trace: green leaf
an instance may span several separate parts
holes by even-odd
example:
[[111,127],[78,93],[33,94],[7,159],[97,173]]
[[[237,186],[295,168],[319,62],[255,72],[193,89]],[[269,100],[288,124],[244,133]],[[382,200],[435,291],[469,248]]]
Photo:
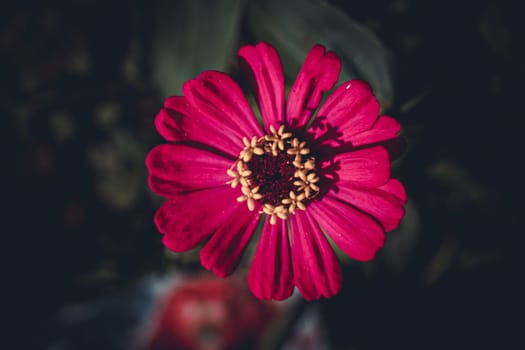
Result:
[[155,81],[164,97],[181,94],[181,89],[184,82],[195,77],[204,70],[226,70],[230,61],[234,56],[237,45],[241,14],[244,7],[244,0],[224,0],[220,1],[208,0],[180,0],[176,1],[160,0],[158,4],[155,23],[156,27],[153,48],[152,73]]
[[392,57],[374,33],[348,16],[337,8],[319,0],[292,0],[288,1],[274,0],[256,0],[249,3],[249,25],[255,39],[270,42],[278,51],[282,58],[286,76],[293,79],[299,70],[309,50],[314,44],[319,43],[338,54],[342,61],[342,71],[340,76],[339,83],[356,78],[366,80],[372,87],[381,104],[383,112],[391,106],[394,98],[393,85]]

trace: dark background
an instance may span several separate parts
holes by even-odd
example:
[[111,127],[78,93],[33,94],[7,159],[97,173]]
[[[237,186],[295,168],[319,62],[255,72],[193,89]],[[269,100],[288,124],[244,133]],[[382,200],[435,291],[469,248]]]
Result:
[[[518,259],[523,233],[522,139],[524,63],[522,14],[516,1],[412,1],[407,0],[339,1],[330,2],[375,33],[395,58],[395,98],[388,113],[400,121],[409,144],[405,155],[396,165],[396,174],[407,188],[410,208],[399,231],[400,241],[366,269],[346,268],[343,291],[332,299],[319,302],[333,349],[439,349],[520,348],[520,284],[524,276]],[[199,271],[198,262],[168,262],[151,217],[160,202],[147,188],[144,160],[146,152],[160,141],[152,122],[164,99],[151,75],[152,58],[148,50],[153,29],[155,1],[79,1],[27,2],[4,5],[0,14],[0,107],[5,181],[4,261],[8,332],[18,343],[13,348],[40,348],[50,340],[49,319],[66,304],[90,300],[122,290],[150,272],[162,273],[174,264],[190,271]],[[243,18],[238,46],[254,40]]]

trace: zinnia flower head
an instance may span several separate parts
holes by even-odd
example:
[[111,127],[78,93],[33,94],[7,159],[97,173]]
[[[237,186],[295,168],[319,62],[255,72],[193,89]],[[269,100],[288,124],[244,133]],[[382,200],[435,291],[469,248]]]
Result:
[[385,233],[396,228],[403,216],[406,196],[402,183],[391,177],[391,161],[385,142],[397,138],[401,125],[389,116],[379,116],[379,104],[368,84],[360,80],[347,81],[337,87],[319,108],[323,93],[331,89],[338,80],[341,64],[336,54],[317,44],[311,49],[286,99],[284,77],[280,58],[273,47],[265,42],[241,47],[238,55],[252,85],[262,119],[261,126],[238,84],[226,74],[218,71],[206,71],[183,85],[183,95],[168,98],[155,120],[157,130],[168,143],[160,145],[151,150],[146,159],[150,186],[155,193],[168,198],[155,214],[155,223],[167,248],[176,252],[185,252],[204,242],[200,255],[202,265],[222,277],[232,273],[262,219],[262,229],[248,275],[249,287],[257,298],[281,300],[291,296],[295,285],[306,300],[312,300],[336,295],[342,286],[341,267],[329,241],[354,260],[365,261],[372,259],[385,242]]

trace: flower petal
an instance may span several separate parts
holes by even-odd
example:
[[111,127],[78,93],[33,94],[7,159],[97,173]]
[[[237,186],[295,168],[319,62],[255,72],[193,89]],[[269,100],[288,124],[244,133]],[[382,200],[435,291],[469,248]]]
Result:
[[399,224],[404,215],[405,211],[398,198],[392,194],[377,188],[372,188],[356,187],[349,185],[341,185],[338,192],[334,196],[343,201],[356,207],[369,214],[380,222],[386,232],[391,231],[399,226]]
[[395,179],[390,179],[387,183],[380,187],[379,188],[384,191],[391,194],[397,198],[403,206],[405,203],[406,205],[407,195],[404,187],[399,180]]
[[342,285],[342,278],[341,267],[329,243],[317,224],[313,222],[309,216],[305,212],[297,211],[295,215],[290,215],[291,233],[291,247],[293,263],[294,280],[300,292],[306,300],[315,300],[321,297],[328,298],[338,293]]
[[324,92],[330,90],[338,80],[341,67],[341,63],[339,58],[335,53],[330,51],[326,52],[324,47],[320,45],[315,45],[310,51],[290,91],[287,106],[287,120],[289,124],[294,127],[300,127],[306,125],[312,114],[318,107]]
[[284,78],[281,61],[276,50],[266,43],[262,42],[254,46],[248,45],[241,48],[238,54],[248,67],[252,85],[266,129],[269,130],[269,126],[272,125],[277,128],[284,123]]
[[229,221],[225,221],[205,245],[200,252],[200,257],[202,265],[206,268],[212,271],[216,275],[220,277],[225,277],[231,274],[237,265],[247,245],[252,237],[261,215],[256,212],[258,214],[250,215],[242,215],[239,217],[234,217]]
[[224,134],[230,133],[240,140],[242,137],[263,136],[262,131],[241,89],[227,74],[216,71],[205,71],[196,78],[188,81],[184,84],[182,89],[184,94],[195,109],[211,121],[222,124]]
[[367,261],[372,259],[375,255],[379,248],[383,246],[385,238],[384,232],[381,226],[372,218],[368,215],[349,205],[334,198],[330,194],[326,194],[320,201],[315,201],[310,204],[308,208],[309,212],[339,248],[349,256],[354,259],[361,261]]
[[250,215],[244,203],[239,203],[235,200],[238,195],[238,191],[234,190],[229,186],[224,186],[181,194],[169,199],[160,207],[155,215],[154,221],[159,231],[164,234],[163,242],[167,248],[176,252],[181,252],[186,251],[195,247],[201,242],[212,234],[222,223],[240,215]]
[[335,177],[337,181],[342,183],[347,182],[363,186],[374,187],[380,186],[384,184],[389,180],[390,174],[390,161],[387,150],[380,146],[379,146],[359,150],[337,154],[329,161],[321,165],[321,172],[325,173],[326,177],[333,177],[332,173],[334,168],[336,173]]
[[233,160],[225,158],[212,152],[181,144],[163,144],[152,149],[148,154],[146,158],[146,165],[149,172],[148,181],[151,189],[156,193],[162,196],[167,197],[185,191],[196,190],[223,185],[232,178],[226,174],[226,170],[232,165]]
[[[186,98],[181,96],[173,96],[166,99],[164,106],[157,115],[155,119],[155,125],[158,132],[166,141],[178,141],[184,139],[184,132],[181,130],[180,125],[182,118],[187,118],[190,113],[191,115],[190,108],[191,106],[187,103]],[[174,110],[169,105],[172,100],[174,106],[179,107]]]
[[156,128],[161,136],[168,141],[174,142],[179,141],[192,141],[204,144],[222,151],[232,156],[236,157],[244,146],[242,142],[242,138],[230,131],[231,123],[227,122],[226,124],[221,120],[215,120],[206,114],[200,113],[189,103],[187,98],[182,96],[174,96],[166,99],[164,107],[157,115],[155,121]]
[[341,85],[330,95],[317,114],[313,129],[315,133],[315,137],[319,138],[329,130],[335,130],[338,135],[337,142],[348,142],[351,136],[369,129],[373,126],[376,120],[380,109],[379,104],[370,87],[366,82],[355,79],[347,82]]
[[399,122],[392,118],[384,115],[379,117],[371,128],[362,132],[356,134],[350,137],[349,140],[353,146],[358,146],[372,144],[392,139],[398,137],[399,132],[401,127]]
[[279,219],[275,225],[270,224],[270,217],[267,217],[251,266],[248,277],[249,286],[254,295],[260,299],[270,300],[271,299],[282,300],[287,298],[293,293],[293,286],[292,263],[290,255],[290,246],[288,237],[286,221]]

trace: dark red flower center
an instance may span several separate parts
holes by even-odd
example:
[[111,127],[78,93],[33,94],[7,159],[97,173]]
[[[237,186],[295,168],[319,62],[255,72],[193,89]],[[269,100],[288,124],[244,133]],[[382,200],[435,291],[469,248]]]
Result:
[[296,168],[293,164],[294,156],[281,152],[276,157],[270,153],[266,153],[260,156],[256,156],[246,163],[248,170],[252,171],[251,179],[254,186],[259,186],[259,193],[263,194],[262,202],[276,206],[280,205],[282,200],[289,197],[290,191],[294,190],[293,180]]
[[262,211],[271,217],[270,223],[274,224],[277,218],[285,220],[289,214],[295,214],[296,209],[305,210],[307,204],[320,192],[317,184],[319,180],[315,168],[315,161],[305,143],[300,141],[296,138],[292,138],[292,134],[284,131],[284,125],[277,130],[270,126],[271,133],[259,138],[255,137],[243,139],[244,147],[238,159],[227,172],[234,179],[228,182],[234,188],[240,184],[242,195],[236,199],[240,202],[246,201],[249,211],[255,210],[257,200],[262,203]]

